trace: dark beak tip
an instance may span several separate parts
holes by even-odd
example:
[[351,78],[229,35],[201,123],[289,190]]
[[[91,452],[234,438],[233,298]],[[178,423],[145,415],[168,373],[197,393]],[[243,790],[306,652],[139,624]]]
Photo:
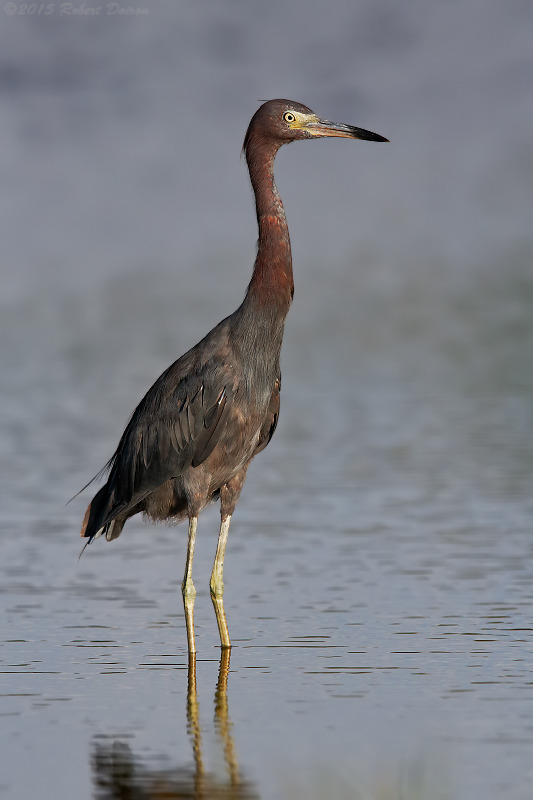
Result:
[[389,143],[388,139],[379,135],[380,134],[371,133],[368,137],[364,136],[361,136],[361,138],[367,138],[367,140],[382,143]]
[[388,139],[374,132],[359,128],[353,127],[351,128],[354,138],[356,138],[368,141],[373,141],[381,143],[390,141]]

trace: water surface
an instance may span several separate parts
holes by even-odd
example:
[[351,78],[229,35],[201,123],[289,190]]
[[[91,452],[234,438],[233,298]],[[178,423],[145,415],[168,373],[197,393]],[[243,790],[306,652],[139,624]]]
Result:
[[[3,501],[1,606],[5,623],[1,650],[2,792],[11,799],[37,796],[44,782],[59,797],[115,797],[120,781],[152,791],[164,784],[175,797],[230,790],[237,796],[279,797],[349,790],[376,796],[380,787],[422,782],[427,797],[530,797],[533,730],[531,497],[529,487],[533,463],[531,393],[527,373],[531,336],[528,295],[520,282],[505,298],[499,285],[456,298],[439,293],[412,296],[409,286],[387,292],[367,284],[351,306],[326,301],[321,320],[296,311],[287,328],[281,423],[272,444],[253,465],[231,527],[225,570],[225,606],[234,647],[229,665],[222,665],[208,583],[218,527],[216,507],[202,514],[194,565],[197,634],[196,695],[189,669],[180,591],[186,544],[186,525],[175,528],[129,521],[121,538],[111,544],[98,540],[77,560],[82,543],[77,534],[87,497],[64,503],[107,459],[130,409],[173,348],[174,315],[161,299],[150,301],[151,332],[121,319],[130,340],[123,359],[116,360],[115,323],[105,318],[98,336],[86,336],[83,307],[75,311],[72,298],[47,298],[55,314],[18,312],[5,323],[12,338],[3,375],[5,436],[2,440]],[[498,300],[503,323],[488,312]],[[143,288],[132,281],[132,297]]]

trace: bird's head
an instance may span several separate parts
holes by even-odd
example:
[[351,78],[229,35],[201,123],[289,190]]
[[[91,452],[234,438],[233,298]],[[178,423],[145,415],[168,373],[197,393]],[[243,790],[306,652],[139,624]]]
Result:
[[389,142],[386,138],[366,130],[342,123],[337,123],[317,117],[311,109],[299,103],[281,99],[275,99],[266,102],[258,109],[252,118],[247,131],[242,151],[246,153],[252,138],[256,136],[264,141],[268,141],[279,146],[300,139],[310,139],[326,137],[337,137],[367,140],[381,142]]

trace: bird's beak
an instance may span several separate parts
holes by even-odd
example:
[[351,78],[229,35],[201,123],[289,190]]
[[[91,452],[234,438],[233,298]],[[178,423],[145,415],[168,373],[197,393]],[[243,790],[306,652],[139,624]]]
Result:
[[319,137],[331,137],[352,138],[380,142],[388,142],[389,140],[377,134],[364,129],[341,123],[337,123],[318,118],[315,118],[306,123],[304,127],[312,136]]

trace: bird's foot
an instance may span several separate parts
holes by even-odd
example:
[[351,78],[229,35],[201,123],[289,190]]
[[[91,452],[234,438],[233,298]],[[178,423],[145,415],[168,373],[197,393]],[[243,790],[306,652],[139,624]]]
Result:
[[189,655],[196,652],[194,629],[194,603],[196,594],[197,593],[191,579],[190,579],[182,584],[182,590],[184,606],[187,634]]
[[[223,604],[222,593],[220,596],[216,596],[212,589],[211,596],[217,620],[219,630],[221,646],[222,649],[230,649],[231,645],[227,623]],[[221,593],[223,589],[223,584],[221,587]]]

